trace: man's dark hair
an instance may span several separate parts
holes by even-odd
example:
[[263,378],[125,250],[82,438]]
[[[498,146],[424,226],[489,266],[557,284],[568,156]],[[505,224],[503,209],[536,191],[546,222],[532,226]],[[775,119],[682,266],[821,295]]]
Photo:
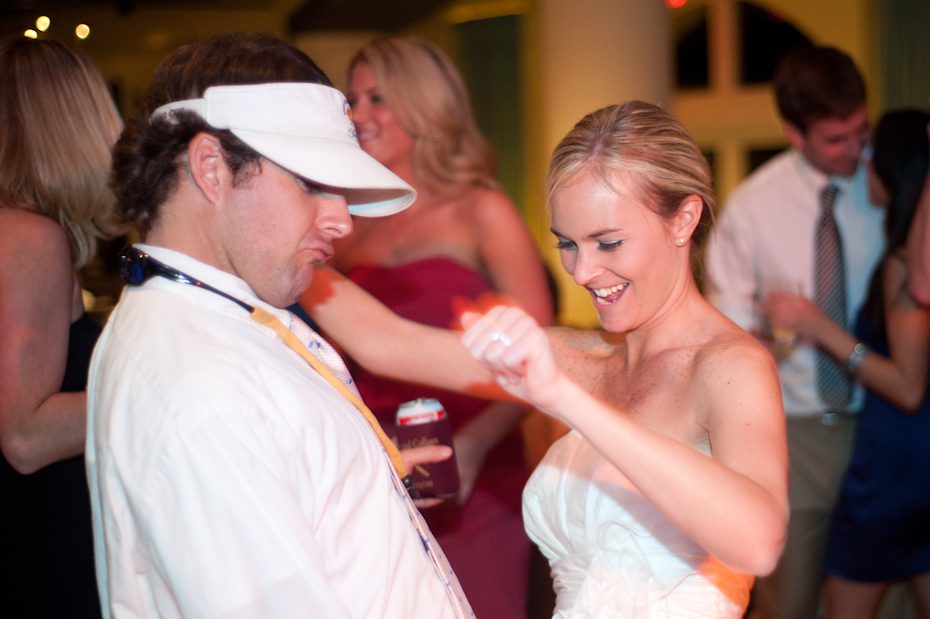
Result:
[[305,82],[333,86],[326,74],[302,51],[280,39],[262,34],[241,34],[222,35],[186,45],[172,52],[157,68],[141,110],[127,125],[113,149],[113,162],[110,183],[117,199],[117,211],[122,219],[134,225],[143,236],[150,230],[158,215],[158,210],[176,188],[180,169],[179,158],[185,151],[191,139],[200,132],[206,132],[219,138],[224,151],[224,159],[239,183],[260,158],[259,154],[228,131],[213,129],[195,113],[187,111],[176,112],[170,120],[164,117],[150,121],[151,113],[165,103],[202,97],[205,90],[211,86],[256,84],[280,82]]
[[781,60],[775,74],[773,84],[777,106],[782,118],[803,133],[807,131],[811,122],[830,118],[843,119],[847,118],[866,103],[866,87],[862,75],[849,55],[833,47],[801,46],[788,51]]

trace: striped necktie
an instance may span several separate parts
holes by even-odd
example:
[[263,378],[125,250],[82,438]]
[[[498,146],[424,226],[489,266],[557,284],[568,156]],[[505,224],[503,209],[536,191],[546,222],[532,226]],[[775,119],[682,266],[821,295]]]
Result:
[[[847,319],[845,284],[846,280],[841,240],[833,209],[838,190],[837,186],[830,183],[820,193],[820,214],[815,231],[814,285],[814,300],[830,320],[845,330]],[[844,411],[851,397],[851,384],[843,367],[822,349],[817,349],[815,362],[817,391],[821,399],[830,411]]]

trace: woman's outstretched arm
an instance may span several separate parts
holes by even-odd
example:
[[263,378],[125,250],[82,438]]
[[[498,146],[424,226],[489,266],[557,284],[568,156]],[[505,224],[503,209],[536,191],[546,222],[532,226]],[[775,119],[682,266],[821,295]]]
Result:
[[456,331],[428,326],[400,317],[363,289],[330,267],[321,267],[316,270],[311,288],[301,297],[300,305],[339,347],[369,371],[393,379],[419,383],[491,399],[514,399],[496,386],[489,371],[472,357],[460,342],[460,334]]

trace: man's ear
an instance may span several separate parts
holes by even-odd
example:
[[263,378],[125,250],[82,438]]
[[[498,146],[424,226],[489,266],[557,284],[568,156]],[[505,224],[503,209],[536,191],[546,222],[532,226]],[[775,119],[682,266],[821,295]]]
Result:
[[223,154],[222,146],[216,136],[202,132],[194,136],[188,145],[187,152],[188,166],[191,179],[206,199],[212,203],[216,203],[220,200],[224,184],[227,180],[229,173]]
[[797,150],[803,150],[806,140],[806,133],[792,123],[785,121],[783,124],[783,131],[791,147]]

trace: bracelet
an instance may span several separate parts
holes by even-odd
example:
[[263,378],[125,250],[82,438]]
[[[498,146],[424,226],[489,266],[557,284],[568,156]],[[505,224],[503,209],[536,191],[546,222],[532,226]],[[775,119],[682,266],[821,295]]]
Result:
[[858,370],[862,365],[870,350],[868,346],[861,342],[857,342],[854,347],[847,360],[846,370],[849,375],[855,375]]

